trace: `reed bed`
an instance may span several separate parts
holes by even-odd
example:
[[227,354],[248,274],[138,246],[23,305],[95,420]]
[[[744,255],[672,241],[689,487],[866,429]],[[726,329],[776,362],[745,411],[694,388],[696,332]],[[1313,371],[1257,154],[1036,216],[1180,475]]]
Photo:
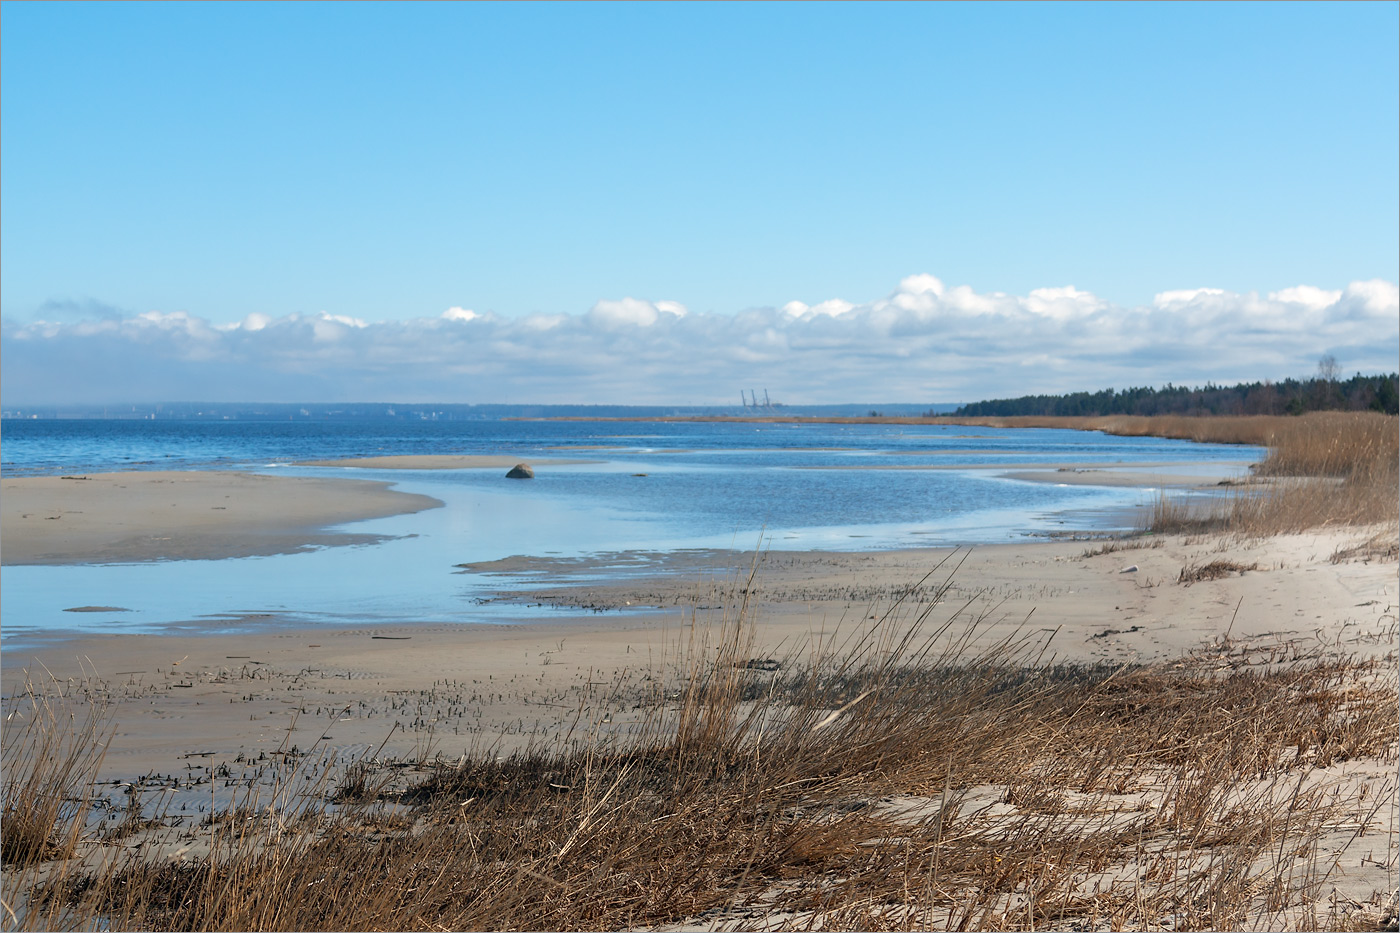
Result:
[[1186,415],[1127,416],[895,416],[801,418],[792,416],[688,417],[673,420],[720,421],[969,425],[1002,428],[1050,428],[1093,431],[1122,436],[1152,436],[1201,442],[1266,447],[1269,451],[1255,475],[1271,481],[1210,502],[1161,501],[1152,506],[1143,530],[1190,533],[1223,531],[1251,535],[1268,535],[1301,531],[1322,526],[1392,524],[1387,539],[1400,542],[1400,417],[1373,411],[1322,411],[1299,415],[1200,416]]
[[[70,861],[17,864],[6,888],[7,927],[174,930],[655,929],[685,923],[732,929],[1284,929],[1353,923],[1319,904],[1335,855],[1323,842],[1341,826],[1383,834],[1396,786],[1355,785],[1326,770],[1342,761],[1395,754],[1395,671],[1365,662],[1221,642],[1198,656],[1155,668],[1066,665],[1044,661],[1045,643],[1019,635],[974,651],[983,621],[957,609],[941,621],[894,604],[840,638],[773,657],[755,655],[753,614],[738,594],[717,624],[695,626],[683,652],[664,668],[618,680],[607,708],[631,711],[606,727],[583,705],[567,738],[507,755],[479,748],[401,778],[394,762],[365,761],[342,777],[351,794],[326,785],[307,795],[248,800],[207,825],[183,853],[147,829],[140,850],[87,838]],[[51,761],[7,755],[7,783],[55,773]]]
[[[1254,435],[1269,453],[1254,469],[1255,482],[1233,489],[1231,495],[1201,504],[1159,498],[1146,525],[1150,530],[1168,532],[1225,531],[1256,535],[1296,532],[1318,527],[1387,524],[1392,528],[1382,536],[1394,541],[1400,513],[1400,433],[1395,416],[1368,413],[1318,413],[1294,417],[1268,417],[1233,419],[1194,419],[1206,423],[1239,421],[1242,425],[1216,425],[1232,436]],[[1196,429],[1184,426],[1181,433]]]
[[[1388,524],[1395,526],[1400,515],[1400,418],[1373,412],[1322,412],[1296,416],[1211,417],[1164,416],[1147,418],[1117,417],[1084,419],[1081,428],[1120,435],[1149,435],[1215,443],[1235,443],[1266,447],[1269,451],[1253,472],[1259,482],[1235,488],[1230,495],[1201,503],[1160,497],[1151,510],[1145,529],[1160,532],[1192,532],[1221,531],[1257,535],[1297,532],[1319,527]],[[1393,541],[1398,535],[1393,529],[1385,536]]]
[[1296,416],[1188,416],[1184,415],[1134,416],[1121,415],[1070,417],[1030,416],[995,418],[939,417],[938,423],[1017,428],[1030,427],[1098,431],[1117,436],[1152,436],[1208,443],[1252,445],[1279,450],[1278,470],[1303,475],[1337,475],[1350,464],[1389,459],[1393,463],[1400,452],[1400,420],[1397,416],[1368,412],[1317,412]]
[[[1268,481],[1238,488],[1229,496],[1202,501],[1161,498],[1151,506],[1143,530],[1168,533],[1231,532],[1257,536],[1294,532],[1323,526],[1389,524],[1400,527],[1400,417],[1374,412],[1327,412],[1300,415],[1216,416],[1098,416],[938,417],[937,423],[1016,428],[1054,428],[1095,431],[1121,436],[1152,436],[1201,442],[1265,447],[1269,451],[1253,472],[1256,478]],[[1400,538],[1399,527],[1386,533],[1389,540]]]

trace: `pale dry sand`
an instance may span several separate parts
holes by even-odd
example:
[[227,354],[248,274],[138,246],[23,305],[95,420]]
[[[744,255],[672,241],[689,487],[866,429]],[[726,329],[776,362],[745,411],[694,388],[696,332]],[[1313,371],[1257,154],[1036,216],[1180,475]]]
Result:
[[[1246,475],[1251,464],[1247,461],[1225,461],[1214,463],[1164,461],[1135,464],[1131,470],[1116,462],[1066,464],[1058,463],[1022,464],[1011,470],[1005,464],[983,463],[949,465],[935,462],[950,455],[964,455],[985,452],[968,450],[886,451],[886,455],[898,455],[912,460],[929,456],[934,462],[872,465],[852,464],[799,467],[811,470],[967,470],[992,471],[1003,477],[1030,482],[1121,487],[1157,487],[1208,488],[1235,481]],[[527,461],[533,468],[600,462],[596,460],[555,458],[536,460],[507,455],[394,455],[389,456],[307,461],[301,464],[306,466],[393,470],[508,469],[518,463]],[[598,445],[565,450],[606,450],[615,448]],[[793,450],[839,450],[843,448],[784,448],[789,452]],[[669,450],[668,453],[685,453],[685,450]]]
[[366,543],[380,539],[375,535],[327,533],[327,526],[418,511],[442,505],[434,498],[391,490],[391,483],[355,480],[270,476],[230,472],[133,472],[57,477],[6,477],[0,499],[0,559],[5,565],[120,562],[171,559],[212,559],[288,553],[314,546]]
[[[537,744],[628,731],[644,691],[667,681],[679,658],[746,597],[756,626],[752,660],[786,667],[887,618],[897,628],[922,624],[927,631],[953,618],[952,639],[976,619],[976,632],[963,649],[966,653],[1008,639],[1024,639],[1026,659],[1113,663],[1168,661],[1205,648],[1216,652],[1224,671],[1243,663],[1264,666],[1322,654],[1396,658],[1398,569],[1394,558],[1377,560],[1364,548],[1351,558],[1334,559],[1370,538],[1373,530],[1352,528],[1248,541],[1216,537],[1139,538],[1123,542],[1029,542],[953,551],[937,549],[866,553],[775,552],[764,555],[703,551],[565,561],[519,557],[464,569],[519,579],[557,579],[614,566],[628,575],[615,581],[502,592],[500,598],[544,604],[539,621],[524,625],[405,624],[372,629],[295,630],[271,625],[251,634],[206,636],[111,635],[60,640],[38,650],[2,654],[8,729],[23,725],[26,692],[98,699],[110,708],[111,738],[100,779],[133,783],[148,807],[190,819],[254,793],[269,793],[297,762],[296,780],[315,793],[324,777],[367,755],[413,763],[485,749],[500,754]],[[1335,864],[1316,921],[1325,923],[1391,892],[1397,807],[1394,756],[1345,762],[1305,778],[1359,799],[1357,823],[1330,827],[1318,850]],[[819,917],[762,916],[745,910],[682,921],[671,929],[751,929],[784,922],[821,925]],[[1180,574],[1224,559],[1251,569],[1187,585]],[[921,818],[932,799],[896,796],[873,803]],[[1006,785],[973,788],[993,804],[1006,798]],[[108,785],[112,812],[124,806],[123,786]]]
[[[6,693],[12,697],[25,678],[112,697],[119,727],[105,770],[124,776],[181,767],[196,752],[216,763],[272,751],[282,743],[344,747],[379,746],[403,756],[429,744],[452,757],[474,743],[518,748],[531,738],[561,736],[582,710],[586,724],[625,714],[625,702],[607,703],[619,684],[663,671],[692,633],[718,621],[741,597],[753,556],[732,552],[697,552],[658,559],[656,572],[606,585],[576,585],[500,595],[504,599],[549,605],[531,625],[405,624],[372,629],[294,630],[270,626],[253,634],[205,636],[92,635],[2,656]],[[980,620],[968,651],[1014,636],[1028,640],[1032,658],[1115,663],[1174,659],[1224,636],[1280,661],[1313,651],[1393,657],[1397,638],[1396,562],[1331,559],[1336,552],[1365,538],[1361,531],[1331,531],[1244,542],[1213,538],[1138,539],[1131,549],[1094,554],[1103,542],[1031,542],[958,551],[935,550],[864,553],[774,552],[760,558],[749,608],[757,622],[755,660],[778,659],[834,643],[892,611],[897,625],[938,624],[951,617]],[[1182,570],[1226,559],[1257,569],[1188,585],[1176,582]],[[550,562],[519,559],[477,569],[507,574],[538,572]],[[939,584],[952,577],[952,585],[933,603]]]
[[1188,488],[1205,489],[1248,482],[1248,462],[1220,462],[1208,464],[1147,463],[1125,468],[1120,465],[1020,468],[999,474],[1005,478],[1053,484],[1149,488]]
[[[2,655],[8,729],[21,725],[27,684],[40,694],[96,698],[109,705],[112,734],[100,777],[131,782],[170,811],[200,813],[275,775],[279,749],[313,750],[305,762],[343,763],[368,754],[412,760],[487,748],[506,751],[592,732],[626,732],[641,685],[666,677],[682,652],[746,598],[756,627],[752,660],[788,665],[888,617],[895,628],[955,621],[948,638],[977,621],[967,653],[1007,639],[1024,639],[1027,659],[1120,663],[1169,661],[1213,645],[1224,665],[1281,663],[1318,654],[1395,658],[1399,634],[1396,560],[1361,547],[1378,529],[1394,537],[1391,525],[1376,529],[1334,529],[1262,539],[1166,536],[1120,541],[1034,541],[985,547],[852,553],[774,552],[759,556],[723,551],[607,555],[572,561],[522,556],[461,569],[511,582],[496,598],[541,606],[538,621],[519,625],[404,623],[380,628],[299,630],[270,624],[244,635],[119,635],[72,638]],[[330,523],[432,507],[436,500],[393,492],[384,483],[221,474],[136,473],[76,479],[30,478],[4,480],[4,561],[17,564],[12,548],[26,548],[31,561],[217,555],[234,546],[292,548],[320,542],[314,530]],[[1324,854],[1339,859],[1330,889],[1357,902],[1394,887],[1390,873],[1397,815],[1394,799],[1378,812],[1391,828],[1365,834],[1340,824],[1323,842]],[[1394,787],[1394,758],[1347,762],[1308,780],[1335,781],[1349,792]],[[1178,582],[1181,576],[1220,560],[1248,569],[1193,583]],[[676,928],[753,928],[755,918],[709,917]],[[897,798],[879,804],[916,811],[929,800]],[[979,789],[993,802],[1006,796],[1004,786]],[[603,571],[608,583],[566,581]]]

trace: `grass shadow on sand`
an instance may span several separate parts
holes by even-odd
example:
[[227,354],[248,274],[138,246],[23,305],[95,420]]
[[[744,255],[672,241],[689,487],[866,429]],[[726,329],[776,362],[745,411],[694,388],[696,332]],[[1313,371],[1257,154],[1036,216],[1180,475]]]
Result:
[[[506,756],[487,748],[413,768],[371,757],[307,787],[293,775],[268,799],[252,796],[194,830],[140,827],[116,840],[81,834],[82,781],[101,757],[102,716],[68,721],[35,693],[27,727],[5,730],[6,927],[169,930],[786,928],[791,929],[1239,929],[1354,928],[1379,922],[1368,904],[1349,913],[1322,897],[1345,836],[1382,833],[1395,805],[1395,784],[1350,778],[1338,765],[1381,755],[1394,773],[1397,694],[1393,665],[1220,641],[1171,664],[1136,667],[1051,663],[1043,640],[1017,635],[987,646],[966,606],[936,618],[934,605],[912,611],[898,601],[838,636],[775,656],[756,656],[750,575],[716,625],[695,625],[676,658],[617,679],[607,708],[626,711],[604,725],[581,704],[568,735]],[[50,797],[69,802],[22,852],[8,844],[19,813]],[[1392,873],[1396,852],[1382,846]]]

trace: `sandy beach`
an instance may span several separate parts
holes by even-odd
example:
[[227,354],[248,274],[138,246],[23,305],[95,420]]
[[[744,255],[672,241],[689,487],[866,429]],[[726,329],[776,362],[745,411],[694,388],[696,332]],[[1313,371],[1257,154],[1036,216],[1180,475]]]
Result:
[[[1225,635],[1279,658],[1322,650],[1381,657],[1395,650],[1397,601],[1395,563],[1360,556],[1333,559],[1366,540],[1364,530],[1341,530],[1245,541],[1184,537],[1144,538],[1126,542],[1051,541],[981,547],[853,553],[708,551],[626,556],[632,571],[618,582],[506,587],[505,582],[557,580],[608,566],[608,555],[584,561],[517,557],[462,569],[501,576],[500,600],[539,608],[539,620],[524,624],[416,624],[410,617],[391,627],[296,630],[271,621],[247,634],[195,636],[121,634],[64,639],[39,650],[6,651],[2,660],[8,694],[28,676],[111,697],[120,727],[103,768],[115,777],[180,768],[195,752],[217,763],[269,751],[289,740],[304,747],[323,741],[341,748],[380,744],[401,755],[429,742],[452,756],[473,742],[517,747],[531,737],[557,735],[588,704],[606,717],[605,695],[621,680],[661,671],[695,629],[704,630],[745,598],[757,624],[755,651],[765,659],[813,650],[889,614],[901,625],[978,622],[967,651],[1015,637],[1034,644],[1037,657],[1074,662],[1146,663],[1172,660]],[[1217,564],[1195,583],[1180,579]]]
[[[25,693],[96,701],[106,708],[111,738],[97,777],[113,787],[109,811],[122,806],[124,789],[179,822],[252,793],[285,793],[287,772],[270,762],[301,762],[307,788],[358,759],[376,758],[406,766],[485,753],[496,756],[593,736],[626,736],[647,714],[637,697],[675,677],[678,661],[742,612],[754,625],[744,664],[777,675],[876,628],[933,634],[959,658],[1002,644],[1024,661],[1082,664],[1215,664],[1218,671],[1274,670],[1298,660],[1353,657],[1395,663],[1399,598],[1394,554],[1368,543],[1380,528],[1355,527],[1252,539],[1211,535],[1024,542],[971,548],[846,553],[703,550],[564,558],[520,556],[454,568],[501,581],[495,599],[539,610],[527,624],[425,624],[410,618],[382,627],[299,629],[270,618],[237,635],[96,635],[56,639],[40,647],[3,652],[3,674],[9,714],[23,716]],[[327,524],[433,507],[437,500],[394,492],[384,483],[207,473],[148,474],[5,480],[5,563],[29,563],[231,556],[336,542]],[[1393,752],[1319,769],[1308,780],[1360,801],[1380,792],[1382,805],[1319,836],[1333,894],[1371,910],[1392,880],[1384,824],[1396,818]],[[870,800],[893,820],[918,820],[937,800],[916,794]],[[1020,820],[1023,812],[1006,804],[1012,785],[991,783],[966,792],[989,812]],[[751,929],[756,914],[741,911],[686,919],[669,929]],[[1087,474],[1058,470],[1025,477],[1046,483]],[[176,859],[188,843],[169,842],[157,851]],[[762,923],[807,922],[777,914]]]
[[154,471],[47,477],[8,477],[3,480],[3,505],[0,509],[0,561],[7,565],[117,562],[242,557],[295,552],[309,547],[371,543],[376,536],[327,532],[328,526],[419,511],[442,505],[436,498],[393,491],[391,483],[208,471],[194,472]]

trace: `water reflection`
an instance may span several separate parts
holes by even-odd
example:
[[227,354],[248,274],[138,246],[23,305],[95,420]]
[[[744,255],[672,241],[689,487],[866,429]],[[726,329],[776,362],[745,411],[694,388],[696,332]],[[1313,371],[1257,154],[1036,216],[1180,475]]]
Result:
[[[705,450],[611,451],[599,462],[540,468],[532,482],[504,481],[498,469],[417,472],[285,467],[275,473],[383,479],[444,501],[445,508],[344,526],[340,530],[391,536],[377,545],[323,548],[298,554],[225,560],[57,567],[8,567],[3,570],[4,635],[7,651],[42,633],[69,630],[112,632],[229,631],[271,624],[377,626],[405,622],[453,623],[515,621],[524,615],[518,607],[478,604],[481,596],[502,586],[500,578],[454,572],[455,565],[516,555],[577,556],[612,551],[751,548],[855,550],[998,542],[1063,531],[1068,514],[1077,525],[1131,528],[1130,511],[1151,501],[1151,490],[1026,483],[971,469],[905,469],[923,456],[889,451],[895,438],[882,434],[879,449],[772,448]],[[1118,459],[1124,467],[1169,453],[1218,462],[1222,449],[1147,439],[1109,439],[1100,444],[1080,433],[1071,445],[1059,437],[1041,437],[1033,453],[1006,454],[1019,463],[1042,463],[1073,455],[1079,461]],[[70,613],[77,606],[121,606],[125,613]],[[925,435],[905,442],[907,447],[935,447]],[[967,437],[947,437],[943,446],[969,445]],[[944,454],[937,464],[953,465],[962,454]],[[842,469],[853,462],[893,469]],[[1236,459],[1253,451],[1226,448]]]

